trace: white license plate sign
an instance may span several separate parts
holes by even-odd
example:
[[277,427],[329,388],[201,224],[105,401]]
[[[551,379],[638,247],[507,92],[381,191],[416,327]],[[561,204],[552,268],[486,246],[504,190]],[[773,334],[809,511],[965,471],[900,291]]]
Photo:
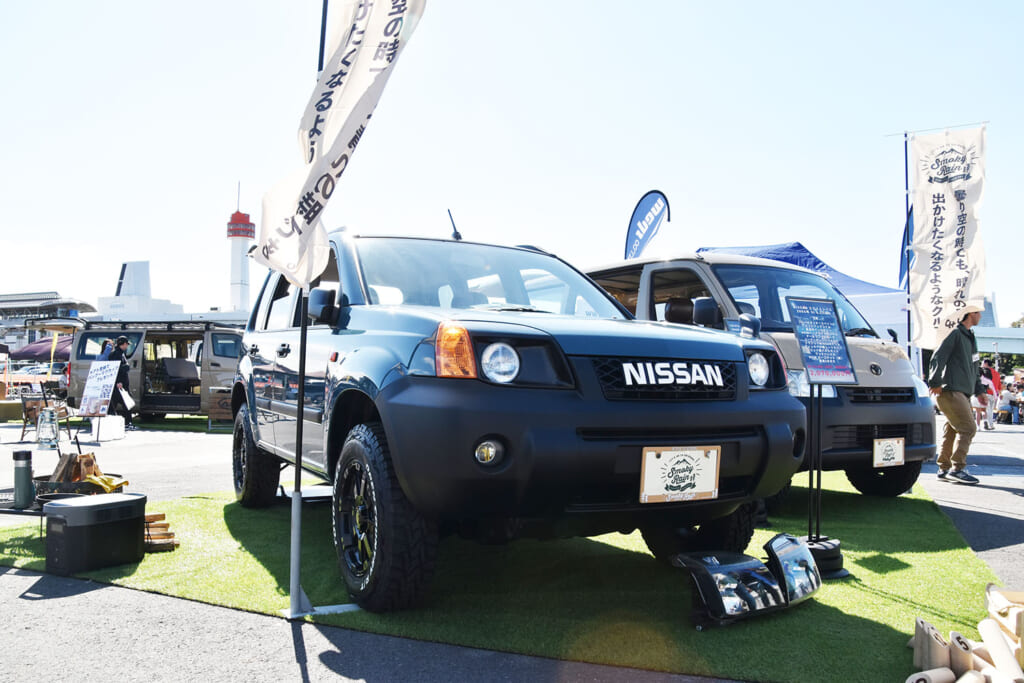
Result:
[[692,447],[647,447],[643,449],[640,494],[640,503],[654,503],[693,500],[714,499],[718,497],[719,475],[721,452],[721,446],[696,446]]
[[889,438],[887,439],[875,439],[873,443],[873,466],[877,468],[904,465],[904,450],[905,438]]

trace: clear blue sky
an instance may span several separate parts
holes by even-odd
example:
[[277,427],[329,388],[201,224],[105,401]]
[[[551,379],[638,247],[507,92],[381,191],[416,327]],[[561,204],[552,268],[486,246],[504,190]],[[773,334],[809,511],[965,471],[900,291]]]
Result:
[[[362,232],[449,236],[448,208],[466,239],[541,246],[582,267],[621,259],[630,212],[642,193],[657,187],[670,199],[672,218],[651,248],[672,249],[800,241],[835,268],[878,284],[896,286],[904,206],[903,132],[988,120],[987,184],[980,214],[988,261],[987,281],[1003,325],[1024,314],[1024,296],[1016,247],[1021,231],[1020,189],[1024,184],[1024,95],[1022,89],[1024,2],[879,2],[856,3],[552,0],[428,0],[424,17],[399,63],[326,216],[328,225]],[[225,224],[236,207],[236,184],[241,181],[241,206],[258,224],[262,194],[300,161],[295,131],[315,78],[321,1],[140,3],[117,0],[86,2],[11,3],[0,22],[0,119],[1,293],[50,290],[89,301],[113,294],[121,261],[150,260],[153,296],[181,303],[190,311],[229,304],[229,266]],[[253,296],[265,272],[253,265]]]

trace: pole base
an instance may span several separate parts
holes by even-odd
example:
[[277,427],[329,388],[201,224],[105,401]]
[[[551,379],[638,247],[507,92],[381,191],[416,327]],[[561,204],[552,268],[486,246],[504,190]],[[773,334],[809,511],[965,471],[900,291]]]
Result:
[[844,563],[840,540],[824,536],[806,537],[800,537],[807,545],[814,559],[822,579],[826,580],[846,578],[850,576],[850,572],[842,567]]

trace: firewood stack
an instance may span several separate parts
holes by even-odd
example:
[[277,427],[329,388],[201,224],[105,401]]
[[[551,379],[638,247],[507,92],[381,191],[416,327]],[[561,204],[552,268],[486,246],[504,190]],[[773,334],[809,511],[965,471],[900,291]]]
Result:
[[145,515],[144,546],[147,553],[172,551],[181,544],[174,537],[174,533],[169,530],[169,523],[165,521],[165,513],[151,513]]
[[979,623],[978,630],[982,640],[975,642],[954,631],[950,632],[948,641],[932,625],[920,618],[915,621],[915,634],[907,644],[914,650],[914,665],[918,672],[910,676],[905,683],[1024,683],[1024,654],[1021,647],[1022,634],[1024,630],[1024,591],[1012,591],[989,584],[985,592],[986,608],[990,616]]

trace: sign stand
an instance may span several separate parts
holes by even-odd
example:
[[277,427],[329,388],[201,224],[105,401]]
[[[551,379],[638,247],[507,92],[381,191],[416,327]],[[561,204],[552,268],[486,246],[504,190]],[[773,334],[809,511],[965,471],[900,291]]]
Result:
[[851,575],[844,567],[840,540],[821,535],[822,482],[823,462],[821,438],[822,384],[857,384],[856,377],[846,344],[845,336],[839,323],[835,304],[832,300],[788,297],[786,302],[796,335],[810,388],[807,411],[809,472],[808,534],[805,540],[823,579],[841,579]]

